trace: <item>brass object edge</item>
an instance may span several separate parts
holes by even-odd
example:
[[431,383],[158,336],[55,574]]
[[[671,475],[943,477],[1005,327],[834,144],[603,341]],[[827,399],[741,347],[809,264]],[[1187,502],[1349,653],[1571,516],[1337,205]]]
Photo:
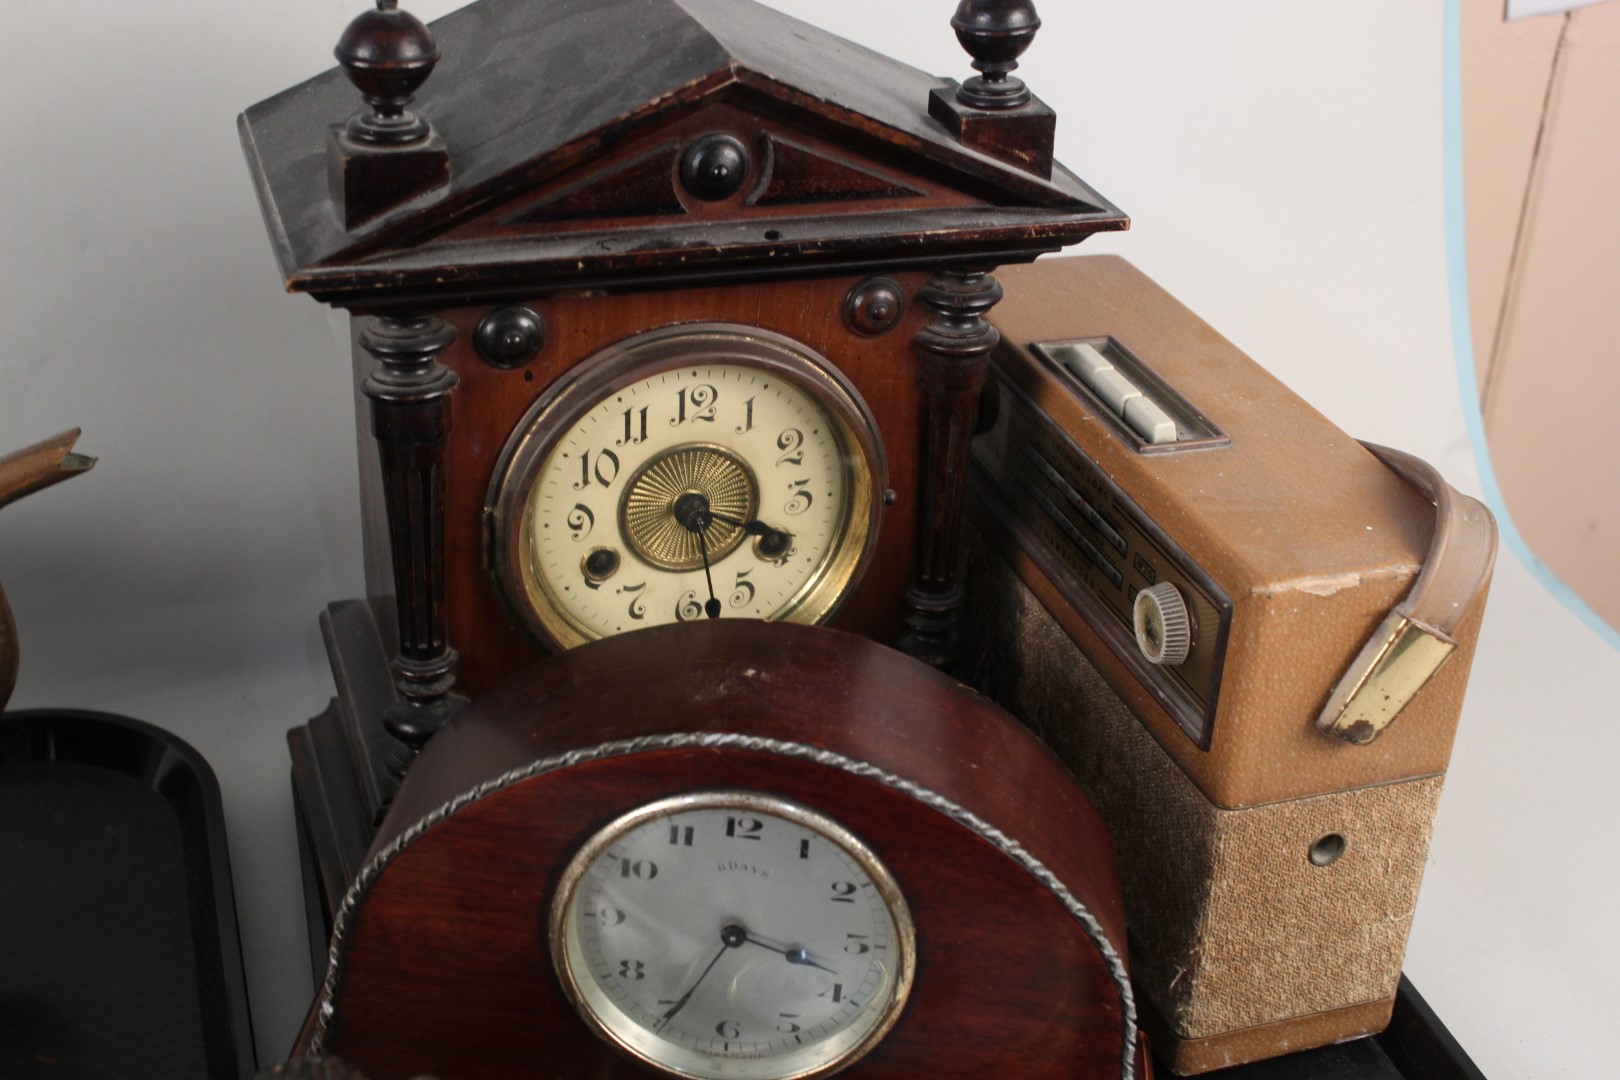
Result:
[[1360,746],[1372,743],[1456,651],[1455,640],[1396,611],[1388,613],[1375,634],[1365,643],[1334,690],[1317,722],[1318,729]]

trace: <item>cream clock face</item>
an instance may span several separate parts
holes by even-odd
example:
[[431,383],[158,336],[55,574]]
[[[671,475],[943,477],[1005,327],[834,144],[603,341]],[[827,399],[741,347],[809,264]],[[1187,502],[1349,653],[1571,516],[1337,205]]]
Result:
[[858,1059],[888,1032],[905,1002],[914,969],[912,923],[899,887],[875,855],[836,821],[799,804],[759,793],[721,791],[680,796],[642,807],[606,827],[582,848],[565,873],[551,912],[552,955],[565,990],[587,1023],[603,1037],[648,1064],[674,1075],[736,1080],[776,1080],[829,1075]]
[[496,535],[496,575],[508,605],[537,639],[564,647],[646,626],[711,618],[823,620],[856,582],[875,538],[884,472],[875,426],[854,392],[820,358],[787,339],[751,329],[713,325],[651,332],[585,361],[572,377],[539,401],[510,443],[490,497]]

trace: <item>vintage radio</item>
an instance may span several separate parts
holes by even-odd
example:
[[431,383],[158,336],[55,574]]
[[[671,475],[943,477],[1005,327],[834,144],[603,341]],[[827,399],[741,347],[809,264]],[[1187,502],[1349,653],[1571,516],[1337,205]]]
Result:
[[1006,298],[993,318],[1002,335],[974,454],[972,520],[978,529],[969,605],[978,634],[978,680],[1060,752],[1098,803],[1122,853],[1134,966],[1147,1028],[1176,1071],[1197,1072],[1375,1032],[1387,1024],[1495,552],[1490,514],[1409,456],[1357,444],[1124,260],[1106,256],[1048,261],[1004,272]]

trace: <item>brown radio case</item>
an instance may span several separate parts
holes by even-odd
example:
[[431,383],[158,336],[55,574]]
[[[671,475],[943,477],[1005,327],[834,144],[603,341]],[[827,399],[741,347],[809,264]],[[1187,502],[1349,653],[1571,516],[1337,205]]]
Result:
[[[1483,583],[1450,628],[1450,654],[1377,738],[1360,746],[1317,730],[1317,720],[1347,669],[1423,572],[1437,520],[1433,502],[1126,262],[1107,256],[1050,260],[1001,272],[1007,296],[993,317],[1000,332],[984,426],[975,446],[969,610],[980,682],[1041,734],[1076,771],[1103,813],[1121,851],[1135,970],[1147,1028],[1174,1071],[1190,1074],[1373,1033],[1387,1024],[1483,606]],[[1077,342],[1112,360],[1176,422],[1179,442],[1149,444],[1071,371]],[[1194,641],[1180,670],[1148,663],[1133,639],[1130,612],[1137,591],[1168,581],[1187,599]]]

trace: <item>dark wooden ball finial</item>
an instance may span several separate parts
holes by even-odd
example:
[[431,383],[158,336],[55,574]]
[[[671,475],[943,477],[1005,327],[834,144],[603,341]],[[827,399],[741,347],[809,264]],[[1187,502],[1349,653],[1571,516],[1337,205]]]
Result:
[[441,54],[428,28],[414,16],[398,9],[397,0],[377,0],[376,8],[352,20],[333,51],[348,78],[361,92],[371,111],[359,113],[348,122],[348,135],[361,143],[404,145],[426,139],[430,132],[426,121],[407,110],[416,92],[432,72]]
[[1025,83],[1009,73],[1018,66],[1017,61],[1032,42],[1042,23],[1031,0],[961,0],[951,23],[962,46],[973,58],[973,67],[983,74],[964,81],[956,96],[962,104],[981,109],[1011,109],[1026,105],[1032,97]]

